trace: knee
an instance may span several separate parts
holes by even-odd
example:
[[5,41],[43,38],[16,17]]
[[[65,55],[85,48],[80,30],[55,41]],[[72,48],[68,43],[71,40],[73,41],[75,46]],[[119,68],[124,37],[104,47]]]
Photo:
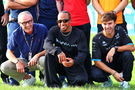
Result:
[[99,82],[103,82],[107,80],[107,76],[101,71],[95,70],[91,70],[91,75],[90,76],[93,81]]
[[85,77],[78,76],[76,77],[75,78],[75,83],[74,84],[78,86],[80,86],[85,85],[88,81],[88,77],[83,76]]
[[3,73],[7,73],[7,70],[9,70],[8,65],[7,66],[5,61],[4,63],[2,63],[0,68]]
[[121,53],[123,54],[122,55],[124,59],[122,59],[127,61],[127,58],[129,62],[129,60],[132,61],[134,60],[134,58],[133,54],[129,51],[125,51]]

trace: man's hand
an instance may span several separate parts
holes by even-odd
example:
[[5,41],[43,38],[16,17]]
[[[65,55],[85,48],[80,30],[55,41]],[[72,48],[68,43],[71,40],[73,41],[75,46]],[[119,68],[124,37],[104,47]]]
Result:
[[124,81],[124,78],[122,77],[121,76],[118,72],[115,72],[114,75],[113,75],[116,80],[120,82]]
[[66,57],[65,53],[61,52],[61,53],[57,55],[59,60],[59,63],[63,63],[61,62],[66,61]]
[[20,62],[16,63],[17,72],[22,73],[24,73],[25,72],[24,67],[25,69],[25,65],[22,61],[18,61]]
[[109,52],[107,53],[106,60],[109,64],[110,63],[113,61],[113,57],[115,53],[115,48],[113,48],[115,47],[111,48]]
[[71,58],[66,58],[66,60],[64,61],[62,61],[62,63],[64,66],[65,67],[69,67],[73,66],[74,62],[75,61]]
[[1,20],[2,26],[6,26],[9,20],[9,15],[10,14],[6,13],[1,17]]
[[28,63],[28,66],[32,67],[30,66],[35,66],[36,65],[38,60],[39,60],[39,58],[36,54]]

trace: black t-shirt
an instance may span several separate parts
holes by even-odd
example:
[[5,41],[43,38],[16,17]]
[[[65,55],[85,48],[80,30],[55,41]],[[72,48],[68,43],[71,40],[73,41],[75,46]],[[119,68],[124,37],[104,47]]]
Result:
[[130,38],[129,37],[124,31],[122,27],[116,27],[115,30],[116,31],[114,36],[112,37],[114,38],[108,38],[104,36],[102,32],[98,33],[93,39],[92,44],[92,60],[95,61],[103,61],[103,63],[106,59],[106,56],[109,50],[113,47],[117,46],[128,45],[133,44]]
[[50,30],[49,29],[47,40],[46,38],[45,44],[44,46],[48,53],[52,54],[53,55],[57,55],[63,51],[66,55],[66,56],[74,59],[75,61],[75,62],[79,63],[84,61],[88,52],[88,48],[85,35],[84,34],[81,30],[74,28],[72,28],[72,32],[70,33],[64,34],[67,36],[64,36],[61,32],[59,27],[57,26],[52,27]]

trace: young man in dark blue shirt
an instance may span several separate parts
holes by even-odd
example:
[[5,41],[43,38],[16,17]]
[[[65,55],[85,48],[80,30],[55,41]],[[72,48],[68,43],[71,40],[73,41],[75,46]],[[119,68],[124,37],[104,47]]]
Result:
[[129,88],[129,83],[128,83],[131,79],[132,75],[133,65],[134,58],[131,52],[135,50],[135,48],[131,40],[128,35],[124,32],[122,27],[115,27],[116,25],[115,21],[116,21],[117,16],[113,13],[104,13],[101,18],[103,29],[103,31],[99,33],[93,38],[92,45],[92,60],[93,60],[95,64],[92,68],[91,73],[92,79],[97,82],[103,82],[105,83],[101,86],[107,87],[108,86],[112,86],[112,82],[109,77],[109,75],[112,75],[117,81],[121,82],[120,85],[121,87],[125,88]]
[[[11,37],[11,39],[8,43],[7,48],[7,57],[9,60],[3,63],[2,63],[1,67],[1,71],[6,74],[12,77],[16,80],[19,81],[23,80],[25,81],[23,85],[24,86],[33,85],[35,82],[35,78],[31,75],[26,73],[29,72],[25,70],[34,71],[37,69],[40,69],[40,71],[42,66],[42,70],[43,72],[44,64],[44,58],[40,57],[45,55],[45,50],[43,49],[44,39],[46,38],[48,29],[42,24],[39,24],[33,23],[33,18],[29,11],[23,11],[25,12],[21,12],[18,16],[18,22],[20,26],[14,31]],[[14,51],[18,46],[20,53],[20,57],[18,58],[14,55]]]

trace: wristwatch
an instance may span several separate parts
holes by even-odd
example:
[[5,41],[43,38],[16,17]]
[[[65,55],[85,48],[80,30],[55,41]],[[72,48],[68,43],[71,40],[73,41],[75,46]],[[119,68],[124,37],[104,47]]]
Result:
[[118,51],[118,46],[114,47],[115,49],[115,51]]
[[20,61],[17,59],[18,60],[14,63],[16,64]]

